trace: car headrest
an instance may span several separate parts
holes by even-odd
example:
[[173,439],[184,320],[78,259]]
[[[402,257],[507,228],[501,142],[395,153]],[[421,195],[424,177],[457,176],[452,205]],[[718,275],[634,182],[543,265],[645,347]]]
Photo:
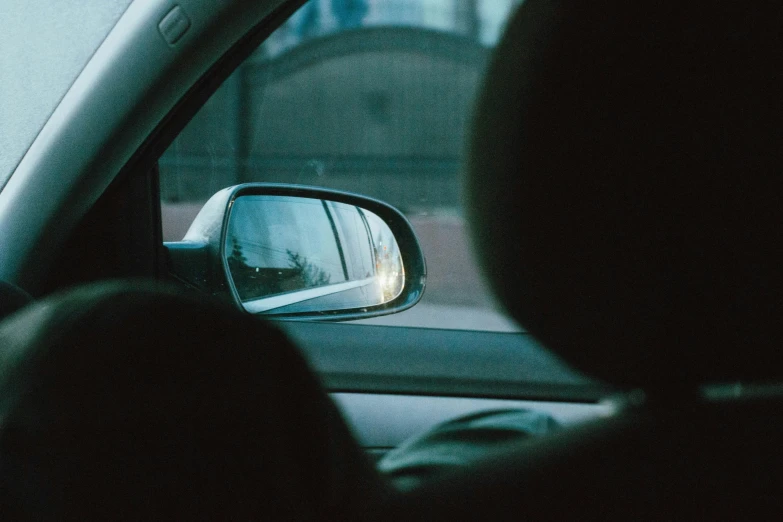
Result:
[[380,483],[331,402],[299,353],[278,329],[254,317],[209,299],[135,282],[129,285],[113,283],[94,285],[40,301],[0,323],[0,492],[0,510],[8,519],[39,520],[249,519],[280,520],[346,519],[376,493]]
[[783,295],[783,184],[782,180],[783,80],[783,5],[712,1],[639,3],[622,0],[583,2],[527,0],[510,22],[490,64],[477,105],[470,139],[466,201],[476,248],[492,287],[513,317],[553,351],[579,370],[615,384],[668,390],[708,383],[779,380],[783,375],[783,330],[779,327]]

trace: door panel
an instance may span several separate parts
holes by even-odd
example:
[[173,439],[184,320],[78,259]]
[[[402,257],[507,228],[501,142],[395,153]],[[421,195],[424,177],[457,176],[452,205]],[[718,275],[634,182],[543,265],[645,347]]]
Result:
[[540,401],[532,401],[403,395],[346,393],[334,393],[330,395],[338,406],[363,447],[378,456],[395,447],[408,438],[421,434],[443,422],[482,411],[505,409],[525,409],[547,413],[563,426],[571,426],[591,420],[612,415],[616,409],[609,403],[571,403]]

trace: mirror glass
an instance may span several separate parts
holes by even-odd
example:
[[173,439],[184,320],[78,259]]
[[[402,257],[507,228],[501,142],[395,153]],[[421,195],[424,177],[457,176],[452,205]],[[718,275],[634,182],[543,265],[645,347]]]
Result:
[[287,196],[265,195],[237,196],[232,205],[226,238],[225,253],[228,269],[237,292],[246,310],[252,313],[280,314],[342,310],[375,306],[391,301],[402,292],[404,281],[403,265],[397,243],[387,224],[375,214],[359,207],[327,200]]

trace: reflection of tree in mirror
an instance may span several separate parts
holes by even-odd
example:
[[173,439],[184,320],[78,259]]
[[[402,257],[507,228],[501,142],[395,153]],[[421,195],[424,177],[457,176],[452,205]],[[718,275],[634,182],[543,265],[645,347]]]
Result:
[[236,268],[237,269],[248,268],[247,264],[247,260],[242,251],[242,248],[237,239],[233,237],[233,242],[231,255],[228,258],[228,262],[232,271]]
[[249,266],[241,244],[236,238],[232,238],[232,249],[227,258],[230,272],[236,289],[241,299],[246,300],[282,293],[288,290],[286,280],[292,277],[296,278],[297,274],[290,270],[271,267],[257,267]]
[[310,262],[306,257],[287,249],[287,254],[289,258],[290,267],[298,272],[304,287],[312,287],[325,285],[330,283],[330,275]]
[[241,242],[233,237],[231,251],[227,258],[230,272],[236,289],[241,299],[245,301],[317,286],[325,285],[330,283],[330,275],[309,261],[306,257],[287,249],[288,267],[259,267],[249,266],[243,251]]

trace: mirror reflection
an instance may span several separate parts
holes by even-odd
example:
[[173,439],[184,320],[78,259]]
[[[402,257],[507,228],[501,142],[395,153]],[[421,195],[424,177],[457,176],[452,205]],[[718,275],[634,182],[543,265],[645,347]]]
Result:
[[392,300],[401,293],[404,283],[403,265],[396,240],[386,223],[374,213],[358,207],[332,201],[299,197],[267,195],[259,196],[248,195],[235,198],[231,211],[226,239],[225,254],[230,276],[246,310],[253,313],[277,314],[341,310],[379,305]]

